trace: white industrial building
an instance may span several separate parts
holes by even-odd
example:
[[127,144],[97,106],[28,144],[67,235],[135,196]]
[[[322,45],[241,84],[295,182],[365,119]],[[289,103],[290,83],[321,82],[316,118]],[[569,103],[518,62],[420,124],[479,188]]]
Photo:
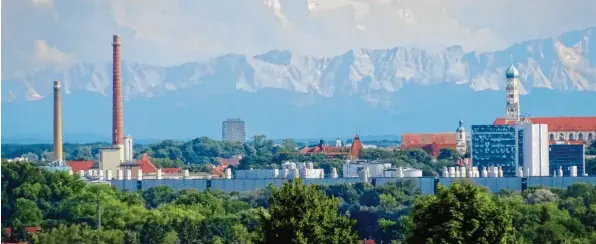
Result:
[[348,159],[343,166],[343,178],[350,178],[361,177],[360,171],[364,170],[364,169],[368,168],[369,172],[369,177],[384,177],[384,172],[393,166],[389,163],[385,163],[374,161],[370,162],[365,160],[357,160],[353,161]]
[[522,133],[522,143],[517,143],[517,146],[521,144],[523,148],[517,152],[523,156],[518,158],[523,160],[523,163],[518,162],[526,176],[549,176],[549,138],[548,125],[544,124],[536,124],[527,123],[523,124],[517,124],[516,126],[517,134]]
[[107,148],[102,148],[100,149],[99,168],[101,170],[110,170],[114,172],[115,172],[120,169],[120,164],[122,163],[121,158],[122,153],[121,152],[122,149],[118,147],[111,147]]
[[235,178],[240,179],[264,179],[279,178],[284,179],[295,178],[312,179],[325,178],[325,174],[324,169],[314,169],[314,163],[310,162],[306,163],[301,163],[287,162],[283,164],[281,169],[261,169],[239,170],[235,170]]

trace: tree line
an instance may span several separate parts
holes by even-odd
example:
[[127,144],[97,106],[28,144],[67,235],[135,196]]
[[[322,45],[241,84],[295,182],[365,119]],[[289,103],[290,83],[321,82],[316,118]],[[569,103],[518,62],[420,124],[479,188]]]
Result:
[[[596,239],[596,186],[588,184],[576,184],[564,189],[533,188],[522,192],[503,191],[495,194],[464,180],[454,183],[449,187],[438,185],[436,195],[423,196],[411,180],[374,187],[365,183],[322,186],[304,184],[299,180],[284,183],[281,187],[270,186],[256,192],[230,193],[209,190],[202,192],[191,189],[175,190],[166,186],[159,186],[143,191],[119,191],[107,185],[87,184],[77,177],[63,172],[51,172],[40,169],[29,163],[10,163],[2,162],[2,228],[12,227],[12,235],[3,232],[3,240],[21,241],[25,240],[35,243],[276,243],[352,243],[365,238],[384,243],[594,243]],[[27,235],[26,226],[40,226],[41,232]]]
[[[328,158],[322,154],[302,154],[298,153],[300,147],[296,141],[290,138],[283,140],[278,144],[273,140],[264,136],[254,136],[251,140],[245,143],[220,141],[213,140],[207,137],[201,137],[186,142],[170,140],[165,140],[158,143],[147,145],[135,145],[135,157],[139,158],[141,154],[147,153],[152,159],[153,164],[160,168],[184,168],[194,171],[210,172],[210,165],[218,165],[217,158],[228,158],[238,155],[243,156],[239,169],[250,169],[279,168],[284,161],[290,161],[303,162],[307,161],[314,162],[316,167],[325,169],[328,173],[333,166],[341,172],[341,167],[345,161],[346,157]],[[442,149],[438,157],[434,158],[421,149],[413,149],[403,150],[380,148],[366,148],[361,159],[376,160],[383,160],[397,167],[411,167],[421,169],[424,176],[432,176],[440,173],[443,167],[455,166],[457,160],[465,156],[450,148]],[[33,161],[37,161],[42,158],[51,159],[51,144],[17,145],[2,145],[2,158],[8,158],[24,155]],[[110,146],[105,143],[97,143],[93,144],[64,144],[65,158],[69,160],[97,160],[100,147]],[[596,174],[596,158],[587,160],[587,174]],[[596,154],[596,141],[586,148],[587,155]]]

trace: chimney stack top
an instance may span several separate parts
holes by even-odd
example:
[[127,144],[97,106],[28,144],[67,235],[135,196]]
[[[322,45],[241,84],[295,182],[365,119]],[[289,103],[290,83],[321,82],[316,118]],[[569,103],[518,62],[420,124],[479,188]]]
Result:
[[113,35],[113,43],[111,44],[116,45],[121,45],[120,38],[120,36],[118,35]]
[[60,81],[56,80],[55,82],[54,80],[54,88],[60,88]]

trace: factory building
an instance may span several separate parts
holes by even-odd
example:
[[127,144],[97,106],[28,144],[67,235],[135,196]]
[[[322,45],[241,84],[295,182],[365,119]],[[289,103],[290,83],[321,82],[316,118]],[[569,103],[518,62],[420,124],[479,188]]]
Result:
[[239,118],[229,118],[222,122],[222,140],[224,141],[237,142],[244,142],[245,140],[246,135],[245,126],[245,121],[244,121]]
[[111,170],[115,172],[116,170],[120,169],[120,164],[122,163],[121,158],[121,148],[115,147],[110,147],[106,148],[101,148],[99,154],[99,169],[102,170]]

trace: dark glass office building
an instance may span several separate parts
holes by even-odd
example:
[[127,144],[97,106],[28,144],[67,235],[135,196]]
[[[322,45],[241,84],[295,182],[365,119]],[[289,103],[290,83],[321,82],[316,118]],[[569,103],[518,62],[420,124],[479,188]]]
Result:
[[570,176],[570,166],[577,166],[577,172],[578,176],[582,176],[585,171],[585,146],[582,144],[577,145],[563,144],[554,144],[549,146],[549,166],[550,172],[557,170],[561,167],[563,171],[563,176]]
[[515,140],[519,136],[514,126],[494,125],[472,125],[472,138],[471,155],[473,165],[479,167],[500,166],[502,167],[504,176],[515,176],[518,165],[524,165],[520,160],[523,160],[523,152],[518,152],[518,148],[523,148],[523,138],[518,138],[522,140]]

